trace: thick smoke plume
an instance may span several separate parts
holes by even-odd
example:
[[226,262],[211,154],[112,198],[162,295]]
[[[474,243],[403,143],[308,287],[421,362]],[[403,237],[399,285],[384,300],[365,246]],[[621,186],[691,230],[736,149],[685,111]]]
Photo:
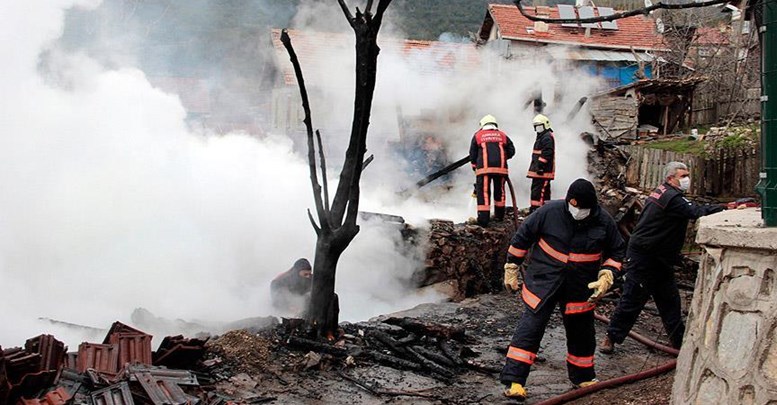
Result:
[[[312,258],[315,240],[305,210],[313,207],[306,159],[293,147],[296,135],[276,131],[260,138],[236,132],[218,136],[206,130],[192,130],[179,97],[154,87],[127,48],[104,53],[61,44],[67,9],[102,10],[99,0],[41,0],[9,3],[0,17],[3,53],[7,55],[0,78],[3,114],[0,153],[0,181],[5,191],[0,197],[0,325],[0,345],[8,348],[40,333],[53,333],[73,348],[81,341],[99,339],[87,330],[62,327],[38,319],[49,318],[103,329],[116,319],[131,324],[131,312],[139,306],[162,318],[194,320],[211,325],[270,313],[268,282],[300,257]],[[513,137],[519,154],[511,162],[520,205],[528,205],[528,183],[523,177],[532,146],[531,114],[523,105],[538,86],[544,90],[559,145],[559,178],[553,187],[557,197],[572,179],[585,175],[584,147],[576,135],[586,128],[583,117],[566,123],[552,112],[565,113],[587,90],[579,78],[555,74],[551,64],[529,60],[507,62],[481,51],[478,65],[434,74],[439,62],[421,52],[408,54],[386,45],[380,59],[378,85],[368,146],[376,161],[365,171],[362,209],[401,215],[419,227],[425,217],[445,217],[459,222],[475,213],[469,207],[472,175],[466,167],[454,175],[448,187],[432,186],[418,192],[396,193],[418,179],[406,174],[392,147],[398,134],[397,105],[407,117],[433,112],[446,117],[443,131],[438,133],[452,161],[465,154],[480,115],[496,114],[501,128]],[[420,252],[406,250],[395,227],[367,221],[339,264],[337,285],[343,320],[358,320],[432,300],[407,290],[406,280],[422,263]],[[331,52],[320,66],[303,66],[311,85],[320,88],[313,100],[314,123],[325,135],[334,182],[350,124],[353,98],[353,50],[347,41],[340,52]],[[332,17],[349,29],[338,8],[331,6]],[[284,69],[289,60],[271,56],[277,70]],[[402,35],[389,30],[380,40],[390,42]],[[296,29],[309,30],[297,18],[293,24]],[[269,26],[264,37],[255,40],[270,42]],[[573,89],[556,95],[554,89]]]

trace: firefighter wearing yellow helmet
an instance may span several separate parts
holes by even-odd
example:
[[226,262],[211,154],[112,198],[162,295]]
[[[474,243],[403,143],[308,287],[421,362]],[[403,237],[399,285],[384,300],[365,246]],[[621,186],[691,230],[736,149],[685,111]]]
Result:
[[499,130],[496,118],[490,114],[484,116],[479,122],[479,129],[472,138],[470,149],[470,161],[472,168],[476,175],[475,193],[477,200],[477,223],[482,226],[488,226],[490,219],[491,203],[489,198],[493,197],[494,213],[494,220],[499,221],[504,220],[506,199],[505,188],[505,183],[508,176],[508,169],[507,160],[513,157],[515,150],[513,143],[505,133]]
[[536,135],[536,139],[533,148],[531,162],[527,173],[527,177],[532,179],[531,190],[530,212],[531,213],[551,199],[551,191],[550,182],[555,178],[555,141],[550,121],[547,116],[538,113],[533,120],[533,125]]

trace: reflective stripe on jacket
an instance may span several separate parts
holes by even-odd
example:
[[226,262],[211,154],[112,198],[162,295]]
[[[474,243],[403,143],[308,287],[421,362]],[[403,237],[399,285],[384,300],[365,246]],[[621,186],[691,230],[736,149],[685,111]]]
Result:
[[550,129],[540,134],[538,134],[533,147],[531,162],[526,176],[530,178],[554,179],[555,175],[555,142],[553,133]]
[[530,308],[537,310],[548,296],[554,292],[566,281],[566,292],[571,302],[584,302],[591,293],[586,284],[597,279],[599,269],[606,268],[611,270],[616,274],[622,270],[622,264],[625,254],[626,246],[612,217],[598,206],[593,209],[590,216],[582,221],[575,221],[568,212],[565,200],[555,200],[549,202],[527,217],[512,239],[507,256],[507,262],[521,264],[527,256],[530,260],[524,276],[524,288],[521,295]]
[[475,133],[472,139],[470,149],[470,162],[475,170],[476,175],[495,174],[500,174],[504,175],[508,174],[508,169],[507,160],[513,157],[515,150],[513,143],[505,133],[497,129],[482,129]]

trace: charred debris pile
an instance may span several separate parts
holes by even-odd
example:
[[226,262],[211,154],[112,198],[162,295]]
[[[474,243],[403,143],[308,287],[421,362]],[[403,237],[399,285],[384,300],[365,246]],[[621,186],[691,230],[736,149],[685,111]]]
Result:
[[151,404],[157,405],[180,404],[250,404],[272,402],[277,398],[264,395],[258,380],[267,379],[281,385],[290,384],[281,376],[287,372],[335,370],[345,379],[364,389],[372,389],[369,384],[340,371],[348,368],[378,364],[399,370],[415,372],[448,383],[469,369],[491,374],[499,370],[476,362],[477,353],[467,346],[473,341],[463,327],[425,322],[412,318],[389,317],[383,320],[342,325],[337,337],[325,342],[313,340],[304,320],[284,319],[282,323],[259,331],[237,330],[209,339],[188,339],[181,336],[166,336],[156,351],[151,351],[151,336],[119,322],[114,323],[102,343],[81,343],[77,352],[69,352],[63,343],[50,335],[42,335],[28,340],[23,348],[2,349],[0,359],[0,404],[49,405],[82,404],[108,405]]

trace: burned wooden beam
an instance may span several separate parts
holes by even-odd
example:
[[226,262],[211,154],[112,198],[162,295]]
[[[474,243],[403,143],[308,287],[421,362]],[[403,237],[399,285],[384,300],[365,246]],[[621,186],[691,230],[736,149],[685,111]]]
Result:
[[415,358],[424,368],[433,373],[438,374],[446,378],[450,378],[455,377],[456,373],[449,369],[443,366],[438,364],[414,350],[413,348],[405,348],[406,352],[411,356]]
[[453,339],[459,341],[465,340],[465,329],[461,327],[445,326],[445,325],[430,323],[425,323],[408,317],[398,318],[393,317],[385,320],[382,322],[389,324],[399,326],[408,331],[420,335],[425,336],[438,337],[446,339]]
[[439,346],[444,355],[448,358],[457,366],[462,366],[466,363],[462,359],[458,352],[452,346],[447,340],[440,339],[438,343]]
[[289,345],[311,351],[324,353],[339,357],[348,357],[348,352],[346,349],[335,347],[328,344],[322,343],[308,339],[298,337],[294,336],[290,336],[287,341]]
[[397,357],[389,355],[372,350],[369,350],[365,353],[376,361],[380,363],[399,370],[421,370],[422,368],[420,364],[407,360]]
[[442,354],[434,352],[433,350],[426,348],[422,346],[412,346],[412,349],[426,358],[431,360],[443,366],[448,367],[454,367],[456,366],[453,361],[452,361]]
[[406,353],[405,348],[401,347],[398,341],[393,338],[387,334],[383,332],[379,331],[370,331],[368,336],[373,337],[381,343],[387,348],[391,351],[397,354],[402,354]]

